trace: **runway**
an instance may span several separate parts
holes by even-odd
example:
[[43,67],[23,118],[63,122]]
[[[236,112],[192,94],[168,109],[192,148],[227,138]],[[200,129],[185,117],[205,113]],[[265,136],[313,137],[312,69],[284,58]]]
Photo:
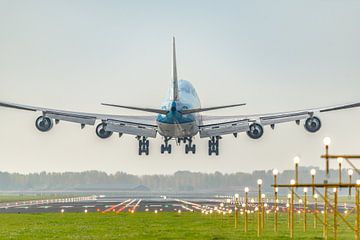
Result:
[[136,198],[132,198],[127,196],[88,196],[84,197],[77,197],[46,200],[26,201],[6,203],[0,203],[0,213],[37,213],[78,212],[114,212],[118,213],[125,212],[169,212],[188,211],[199,211],[202,206],[209,206],[214,207],[220,204],[223,200],[214,198],[212,199],[197,199],[193,202],[172,198],[168,198],[165,196]]
[[[166,212],[195,212],[210,213],[215,212],[228,213],[234,210],[235,204],[233,199],[226,198],[226,196],[185,196],[181,198],[178,196],[145,196],[141,197],[137,196],[117,196],[93,195],[78,197],[62,198],[47,200],[26,201],[6,203],[0,203],[0,213],[15,213],[19,214],[32,213],[90,213],[92,212],[107,213],[113,212],[118,214],[126,212],[134,213],[137,212],[151,212],[155,213]],[[287,212],[286,202],[281,200],[278,204],[278,211],[283,212]],[[274,210],[274,203],[269,200],[264,205],[265,209],[270,212]],[[256,211],[257,202],[249,202],[248,210]],[[240,212],[244,203],[240,200],[239,204]],[[296,203],[295,208],[301,210],[302,206]],[[310,210],[313,206],[310,202],[307,207]],[[319,204],[319,211],[323,208],[322,204]]]

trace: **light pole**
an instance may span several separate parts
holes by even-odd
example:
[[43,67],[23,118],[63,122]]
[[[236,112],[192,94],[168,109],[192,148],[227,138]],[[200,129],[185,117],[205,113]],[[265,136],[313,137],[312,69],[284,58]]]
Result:
[[359,192],[360,180],[356,180],[356,184],[355,191],[356,191],[355,196],[355,202],[356,216],[356,220],[355,231],[356,229],[355,239],[359,240],[359,230],[360,220],[359,216],[360,212],[359,205]]
[[312,194],[314,197],[315,191],[315,180],[316,170],[315,169],[311,169],[310,173],[312,177]]
[[[349,180],[349,184],[353,183],[352,182],[353,169],[352,171],[352,169],[348,169],[347,174],[348,172]],[[351,187],[349,187],[349,195],[350,197],[352,193],[351,192]]]
[[265,194],[261,194],[262,204],[261,202],[262,216],[262,231],[264,231],[265,225],[265,196],[266,198]]
[[325,137],[323,140],[323,142],[325,146],[325,150],[326,166],[326,174],[328,177],[329,173],[329,146],[331,143],[331,138],[329,137]]
[[236,194],[234,195],[235,199],[235,228],[237,228],[238,224],[238,219],[239,203],[239,194]]
[[275,187],[274,193],[275,195],[275,207],[274,216],[275,220],[274,225],[275,223],[274,227],[274,231],[277,232],[278,228],[278,187]]
[[249,188],[247,187],[246,186],[244,190],[245,192],[245,211],[244,209],[245,215],[244,231],[247,232],[248,230],[248,198]]
[[298,176],[298,168],[300,160],[300,157],[299,156],[295,156],[293,160],[295,165],[295,180],[297,184],[299,182],[298,179],[299,181]]
[[290,182],[291,188],[291,201],[290,206],[291,212],[290,217],[291,215],[291,223],[290,234],[290,238],[293,239],[294,237],[294,186],[296,183],[296,182],[293,178]]
[[314,229],[318,228],[317,227],[317,220],[318,204],[318,194],[315,194],[313,195],[315,203],[314,206]]
[[338,172],[339,184],[341,184],[342,180],[342,171],[341,167],[344,160],[344,158],[340,157],[338,158],[337,159],[337,160],[339,168]]
[[274,215],[274,231],[277,232],[278,218],[277,212],[278,204],[278,192],[277,181],[277,177],[278,173],[279,173],[277,169],[273,169],[274,183],[274,204],[275,208]]
[[333,188],[334,198],[334,229],[333,227],[334,233],[334,239],[336,240],[337,236],[337,206],[338,202],[337,204],[338,201],[337,196],[338,198],[337,192],[337,188]]
[[257,233],[258,237],[260,237],[261,227],[261,186],[263,182],[262,179],[258,179],[257,181],[258,187],[258,220]]
[[304,232],[306,232],[307,226],[307,193],[308,189],[306,187],[303,189],[304,193]]
[[287,197],[288,198],[286,206],[288,209],[288,227],[290,230],[291,226],[291,213],[290,204],[291,198],[291,194],[288,194]]
[[230,222],[231,215],[230,217],[231,213],[230,215],[231,201],[231,199],[228,198],[226,201],[227,203],[227,209],[226,210],[228,214],[228,221]]

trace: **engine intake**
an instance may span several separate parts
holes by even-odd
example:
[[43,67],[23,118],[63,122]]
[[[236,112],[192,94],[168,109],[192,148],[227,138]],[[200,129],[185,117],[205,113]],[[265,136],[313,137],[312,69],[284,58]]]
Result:
[[52,129],[53,125],[53,123],[52,119],[51,119],[47,117],[41,116],[36,119],[36,123],[35,124],[37,129],[42,132],[47,132]]
[[314,133],[320,130],[321,126],[321,122],[319,118],[315,117],[311,117],[306,120],[304,125],[305,129],[309,132]]
[[99,138],[104,139],[108,138],[112,136],[113,132],[109,131],[106,131],[105,129],[106,125],[105,123],[101,123],[97,126],[96,131],[96,133]]
[[248,136],[253,139],[258,139],[262,137],[264,132],[263,128],[260,124],[254,123],[248,128],[250,128],[248,132],[247,133]]

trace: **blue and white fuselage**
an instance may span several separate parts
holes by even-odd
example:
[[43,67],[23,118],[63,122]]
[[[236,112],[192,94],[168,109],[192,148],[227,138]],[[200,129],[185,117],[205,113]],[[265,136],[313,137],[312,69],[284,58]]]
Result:
[[189,81],[183,80],[178,80],[178,95],[176,100],[171,100],[174,98],[171,94],[173,91],[172,87],[168,99],[161,105],[161,109],[169,112],[165,115],[160,113],[157,117],[158,131],[162,136],[172,138],[178,138],[191,137],[196,135],[199,131],[200,117],[199,113],[183,114],[180,112],[183,110],[201,108],[200,101],[195,89]]

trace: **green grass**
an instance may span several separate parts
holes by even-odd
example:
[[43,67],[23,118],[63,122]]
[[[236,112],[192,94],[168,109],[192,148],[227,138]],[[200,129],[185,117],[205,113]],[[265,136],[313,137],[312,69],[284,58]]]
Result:
[[[174,213],[137,213],[133,214],[127,213],[123,213],[118,215],[111,213],[107,214],[97,213],[66,213],[62,214],[58,213],[50,214],[0,214],[0,239],[257,239],[256,222],[256,215],[250,213],[249,220],[249,229],[248,233],[244,233],[243,228],[243,218],[240,216],[239,228],[235,229],[234,224],[234,217],[215,215],[203,215],[199,213],[184,213],[180,214]],[[289,232],[287,226],[287,214],[281,214],[279,217],[279,232],[274,234],[272,214],[270,214],[266,220],[265,230],[260,239],[289,239]],[[316,230],[313,229],[313,219],[310,214],[308,217],[308,230],[305,234],[303,230],[302,220],[297,215],[295,221],[295,226],[296,230],[295,235],[295,239],[322,239],[322,230],[320,223]],[[345,227],[345,224],[340,223],[338,239],[351,239],[355,237],[352,231]],[[330,226],[329,231],[329,240],[333,237],[332,229]],[[353,224],[353,216],[351,216],[351,221]]]

